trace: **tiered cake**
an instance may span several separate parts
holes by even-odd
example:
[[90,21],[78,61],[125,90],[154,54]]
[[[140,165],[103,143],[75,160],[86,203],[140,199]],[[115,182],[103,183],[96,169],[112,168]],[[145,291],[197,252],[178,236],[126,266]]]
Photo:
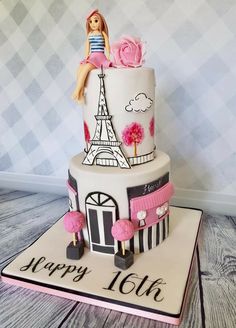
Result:
[[[169,182],[170,158],[164,153],[156,150],[155,141],[155,78],[153,69],[142,67],[143,62],[144,46],[138,38],[125,37],[113,46],[113,69],[109,57],[108,30],[103,16],[96,9],[87,18],[87,51],[86,58],[82,61],[77,74],[77,83],[72,98],[77,101],[85,101],[83,110],[84,122],[85,150],[71,159],[69,167],[68,189],[70,202],[70,210],[36,241],[26,249],[2,270],[2,280],[8,283],[83,302],[175,324],[179,324],[182,315],[194,254],[201,217],[201,211],[172,207],[170,219],[169,201],[173,193],[173,185]],[[170,236],[162,245],[156,247],[168,237],[170,230]],[[64,228],[70,233],[63,233]],[[105,48],[108,57],[103,53]]]
[[69,169],[68,187],[70,202],[70,211],[79,211],[85,215],[85,224],[83,230],[83,237],[86,245],[91,251],[109,254],[115,254],[120,248],[120,239],[114,239],[111,230],[117,220],[128,219],[132,223],[134,232],[133,237],[126,241],[125,248],[131,252],[138,254],[149,250],[157,246],[168,236],[169,228],[169,200],[173,193],[173,186],[169,181],[170,159],[165,153],[156,151],[155,142],[155,82],[154,69],[140,67],[138,68],[111,68],[104,70],[96,69],[91,71],[88,78],[86,87],[84,111],[84,125],[86,146],[84,151],[71,159]]

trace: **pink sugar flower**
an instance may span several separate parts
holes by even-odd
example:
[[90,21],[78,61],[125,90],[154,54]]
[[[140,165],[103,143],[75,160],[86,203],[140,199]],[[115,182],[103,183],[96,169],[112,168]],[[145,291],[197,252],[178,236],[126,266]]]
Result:
[[145,50],[144,43],[142,42],[140,38],[127,36],[123,36],[120,40],[114,43],[111,47],[111,52],[113,56],[114,60],[113,62],[113,66],[120,68],[125,67],[139,67],[143,65],[144,61],[143,56],[144,58]]

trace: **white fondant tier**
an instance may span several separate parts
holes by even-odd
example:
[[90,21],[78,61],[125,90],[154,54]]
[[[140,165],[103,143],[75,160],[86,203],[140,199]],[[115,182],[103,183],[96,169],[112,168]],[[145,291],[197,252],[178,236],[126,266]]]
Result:
[[170,160],[168,155],[158,151],[154,160],[143,165],[135,166],[128,170],[112,167],[106,168],[98,166],[90,166],[82,164],[85,155],[82,153],[72,158],[69,169],[69,174],[68,187],[70,199],[70,210],[77,210],[85,214],[86,218],[86,226],[83,230],[84,238],[87,246],[93,251],[112,254],[118,250],[119,244],[113,238],[111,234],[111,228],[116,220],[125,218],[129,219],[133,222],[135,229],[135,234],[131,241],[126,243],[126,248],[131,250],[136,253],[144,252],[156,246],[167,237],[168,233],[169,214],[168,203],[172,193],[172,186],[169,181]]
[[[90,165],[117,166],[128,168],[133,165],[143,164],[154,159],[154,151],[155,147],[154,140],[155,134],[154,130],[155,122],[154,116],[155,92],[155,77],[153,69],[140,67],[141,68],[111,68],[104,70],[104,76],[101,76],[101,69],[96,69],[91,71],[88,76],[85,93],[84,115],[86,147],[87,151],[91,150],[84,163]],[[125,162],[123,155],[128,162]]]

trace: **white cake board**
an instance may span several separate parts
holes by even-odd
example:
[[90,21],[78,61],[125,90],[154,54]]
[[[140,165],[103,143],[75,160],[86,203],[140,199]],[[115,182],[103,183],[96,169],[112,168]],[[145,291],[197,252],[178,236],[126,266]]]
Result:
[[134,264],[128,269],[123,271],[113,265],[113,255],[104,255],[93,253],[86,249],[82,258],[76,261],[66,259],[65,253],[66,247],[71,242],[71,236],[64,231],[62,218],[1,271],[2,281],[19,286],[99,306],[166,322],[177,325],[180,323],[189,278],[202,214],[200,210],[171,207],[170,220],[170,233],[168,238],[157,247],[147,252],[134,256]]

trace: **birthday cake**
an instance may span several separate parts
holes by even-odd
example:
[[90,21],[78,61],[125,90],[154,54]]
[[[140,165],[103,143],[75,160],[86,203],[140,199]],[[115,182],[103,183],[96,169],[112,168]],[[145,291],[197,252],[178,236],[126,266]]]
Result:
[[[103,32],[91,32],[93,25],[93,19],[100,20],[100,26],[103,19],[97,11],[88,18],[91,29],[88,35],[88,41],[90,45],[90,55],[81,64],[78,74],[78,82],[76,91],[78,99],[82,98],[84,103],[83,107],[85,146],[84,151],[71,159],[69,167],[68,188],[70,203],[70,211],[65,218],[65,227],[68,231],[73,233],[74,242],[69,245],[67,251],[67,257],[78,259],[83,255],[83,244],[93,252],[115,255],[115,265],[124,269],[128,268],[133,262],[133,254],[138,254],[149,250],[157,246],[168,237],[169,229],[169,202],[173,192],[173,186],[169,180],[170,162],[168,155],[155,149],[155,78],[154,69],[142,67],[143,59],[143,45],[138,38],[125,37],[113,46],[114,63],[108,62],[107,58],[99,63],[95,62],[95,54],[99,54],[98,58],[100,62],[99,48],[103,54],[107,39]],[[76,217],[75,211],[80,214],[80,219]],[[75,228],[71,227],[72,220]],[[78,222],[79,229],[75,230]],[[95,46],[96,51],[92,51]]]
[[144,46],[139,38],[125,37],[110,47],[113,57],[111,62],[109,57],[110,49],[106,21],[96,9],[87,18],[87,27],[86,56],[78,68],[76,89],[71,97],[83,104],[85,150],[72,158],[69,165],[68,176],[69,211],[38,239],[3,269],[1,273],[4,282],[83,302],[175,324],[179,324],[182,316],[194,254],[202,211],[171,207],[169,203],[174,191],[170,178],[170,157],[155,148],[155,78],[154,69],[143,67]]

